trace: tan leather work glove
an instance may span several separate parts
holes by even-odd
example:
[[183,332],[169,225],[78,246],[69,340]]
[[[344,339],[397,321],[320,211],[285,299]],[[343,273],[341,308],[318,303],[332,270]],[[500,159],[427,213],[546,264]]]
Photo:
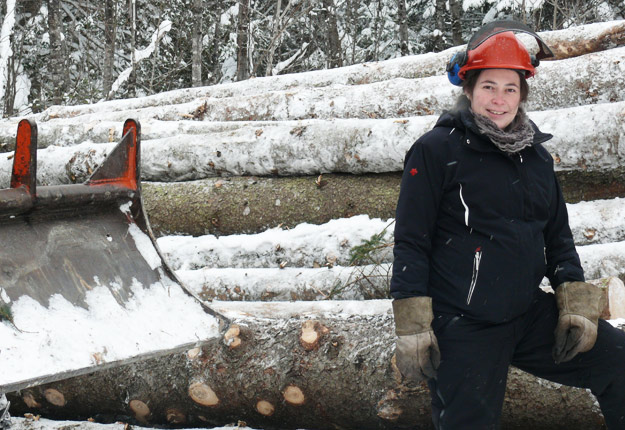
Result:
[[425,379],[435,378],[437,369],[440,363],[440,353],[436,338],[430,324],[433,320],[432,301],[431,297],[412,297],[404,299],[396,299],[392,302],[397,336],[396,347],[396,364],[403,377],[412,382],[419,382]]
[[569,361],[579,353],[588,351],[594,346],[597,336],[598,320],[604,306],[604,295],[600,288],[592,284],[584,282],[565,282],[555,289],[556,300],[559,311],[559,318],[555,333],[555,342],[553,350],[553,357],[556,363]]

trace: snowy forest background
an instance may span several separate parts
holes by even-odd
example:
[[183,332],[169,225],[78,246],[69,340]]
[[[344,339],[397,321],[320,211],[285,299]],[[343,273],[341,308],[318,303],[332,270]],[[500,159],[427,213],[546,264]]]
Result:
[[238,81],[256,77],[331,68],[441,50],[464,43],[475,29],[485,22],[500,18],[513,18],[527,23],[537,31],[556,30],[587,23],[625,18],[625,0],[255,0],[3,0],[0,4],[1,31],[0,36],[0,111],[4,117],[40,112],[52,105],[90,104],[101,100],[137,97],[178,89]]

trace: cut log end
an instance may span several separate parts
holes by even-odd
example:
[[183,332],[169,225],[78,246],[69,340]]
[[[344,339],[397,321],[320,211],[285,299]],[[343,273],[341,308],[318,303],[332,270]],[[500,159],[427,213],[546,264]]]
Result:
[[377,406],[377,415],[381,418],[388,421],[397,421],[400,417],[402,415],[403,411],[397,404],[398,397],[395,391],[392,390],[387,393],[383,399],[381,399]]
[[33,395],[30,393],[25,393],[22,397],[22,399],[26,405],[30,408],[41,408],[41,403],[37,402]]
[[304,404],[305,400],[305,396],[302,390],[298,387],[293,385],[288,385],[283,392],[283,396],[286,402],[292,405],[297,406]]
[[177,425],[186,423],[186,415],[181,411],[177,409],[173,408],[170,408],[166,410],[166,418],[169,424]]
[[266,416],[272,416],[275,411],[275,407],[269,402],[265,400],[261,400],[257,402],[256,409],[261,415]]
[[197,358],[200,354],[201,352],[201,348],[197,347],[187,351],[187,354],[188,358],[192,360]]
[[224,335],[224,341],[227,346],[231,349],[236,348],[241,345],[241,340],[239,336],[240,334],[240,328],[237,324],[233,324],[229,328]]
[[205,384],[200,382],[196,382],[191,385],[188,390],[189,395],[194,402],[201,405],[206,406],[215,406],[219,403],[219,399],[215,393],[210,387]]
[[129,406],[135,417],[139,421],[145,423],[147,419],[151,412],[147,404],[140,400],[133,399],[129,402]]
[[66,402],[65,398],[63,394],[57,390],[51,388],[44,390],[44,396],[48,402],[56,406],[62,407],[65,406]]
[[300,335],[300,344],[308,351],[316,349],[319,347],[319,343],[322,337],[329,332],[328,328],[324,326],[317,321],[312,320],[308,320],[303,323]]

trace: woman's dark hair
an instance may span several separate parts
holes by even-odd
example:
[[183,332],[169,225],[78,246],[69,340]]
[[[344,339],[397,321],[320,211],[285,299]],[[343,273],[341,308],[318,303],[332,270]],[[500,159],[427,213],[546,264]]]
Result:
[[[484,69],[474,69],[466,72],[465,78],[462,82],[463,94],[466,93],[472,94],[474,88],[477,82],[478,78],[480,74]],[[529,94],[529,87],[526,80],[524,76],[524,71],[513,70],[519,73],[520,79],[520,88],[521,102],[526,102]]]

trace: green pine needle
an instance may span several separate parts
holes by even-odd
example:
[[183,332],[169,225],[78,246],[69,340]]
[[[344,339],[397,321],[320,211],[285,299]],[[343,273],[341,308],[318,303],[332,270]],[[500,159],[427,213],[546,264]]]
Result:
[[13,315],[11,310],[11,306],[8,304],[1,304],[0,307],[0,321],[6,320],[13,324]]

